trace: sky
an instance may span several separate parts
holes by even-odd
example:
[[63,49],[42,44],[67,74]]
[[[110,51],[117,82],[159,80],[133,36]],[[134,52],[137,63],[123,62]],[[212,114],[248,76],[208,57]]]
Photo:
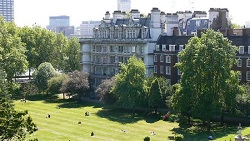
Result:
[[[70,16],[70,24],[74,26],[79,26],[82,21],[96,20],[100,21],[104,16],[105,12],[108,11],[111,13],[117,9],[117,0],[15,0],[14,9],[15,7],[15,22],[19,27],[26,26],[31,26],[35,24],[45,27],[49,24],[49,16],[53,16],[64,15]],[[157,7],[162,11],[166,13],[174,12],[178,11],[191,10],[206,11],[208,12],[209,8],[228,8],[230,17],[231,17],[233,22],[242,25],[244,25],[246,21],[250,21],[250,11],[249,7],[250,1],[248,0],[187,0],[131,0],[131,9],[138,9],[141,13],[146,15],[150,12],[153,7]],[[190,5],[191,1],[195,2]]]

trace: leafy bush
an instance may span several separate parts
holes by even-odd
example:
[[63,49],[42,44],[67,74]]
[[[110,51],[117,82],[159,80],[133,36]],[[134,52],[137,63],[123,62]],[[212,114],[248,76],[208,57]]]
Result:
[[144,141],[150,141],[150,136],[149,138],[148,136],[144,138]]
[[175,137],[175,141],[183,141],[184,140],[184,136],[181,134],[176,134]]
[[38,88],[39,90],[44,92],[45,91],[48,89],[48,80],[52,77],[56,75],[56,71],[55,70],[51,64],[52,63],[45,62],[43,63],[42,63],[38,66],[38,70],[33,73],[34,77],[34,83]]
[[64,80],[67,79],[67,75],[65,74],[60,74],[56,75],[48,80],[48,91],[52,94],[56,94],[60,93],[60,89]]

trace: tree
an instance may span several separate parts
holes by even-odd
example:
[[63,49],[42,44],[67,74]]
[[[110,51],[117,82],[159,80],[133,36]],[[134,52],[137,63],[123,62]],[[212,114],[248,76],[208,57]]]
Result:
[[61,88],[60,88],[62,92],[70,93],[68,94],[70,95],[74,95],[74,94],[78,95],[78,99],[79,103],[81,101],[81,97],[83,97],[86,93],[86,92],[89,88],[89,82],[88,80],[89,74],[85,72],[75,71],[73,72],[68,74],[68,78],[64,80]]
[[68,47],[66,51],[67,57],[66,55],[65,62],[65,66],[64,71],[67,72],[72,72],[76,70],[80,70],[80,62],[81,58],[80,53],[80,47],[79,40],[76,38],[70,38],[68,42]]
[[37,34],[34,29],[35,28],[33,28],[26,26],[25,27],[19,28],[19,35],[21,39],[21,41],[25,44],[26,50],[27,50],[25,54],[27,57],[29,71],[29,78],[31,75],[31,70],[36,68],[36,61],[35,59],[37,54],[36,51],[36,40],[35,35]]
[[[232,66],[236,61],[235,57],[236,51],[236,47],[233,47],[228,39],[224,38],[222,34],[211,30],[207,30],[206,33],[202,34],[201,38],[195,37],[191,38],[187,45],[185,50],[179,53],[180,62],[176,64],[182,73],[180,84],[173,97],[173,102],[174,106],[178,111],[182,112],[186,112],[190,113],[193,117],[198,117],[202,120],[207,122],[207,128],[210,132],[210,121],[213,116],[222,112],[223,107],[229,103],[233,99],[235,99],[235,94],[240,93],[240,87],[237,81],[232,81],[237,79],[237,75],[232,75],[234,74],[231,70]],[[230,86],[234,86],[237,88],[232,92],[228,92],[233,89],[229,89]]]
[[149,107],[154,108],[156,115],[157,113],[157,109],[161,106],[163,105],[163,100],[161,91],[159,85],[159,83],[157,79],[158,78],[154,79],[151,83],[150,92],[149,90],[148,105]]
[[7,81],[11,82],[16,74],[20,74],[25,72],[27,69],[28,63],[26,59],[25,52],[26,51],[24,46],[23,45],[19,36],[18,37],[18,32],[17,28],[15,24],[10,22],[11,23],[5,23],[2,17],[0,17],[0,63],[1,68],[5,71],[7,76],[6,77]]
[[[54,58],[51,63],[52,63],[55,68],[61,71],[63,71],[64,67],[68,65],[65,61],[66,61],[67,56],[67,52],[65,52],[69,49],[69,45],[67,37],[65,36],[61,33],[57,34],[56,33],[54,45],[55,46],[54,48],[55,50],[53,51],[54,55],[53,53]],[[79,60],[77,60],[79,65],[80,65]],[[79,54],[80,56],[80,51]],[[70,58],[73,59],[75,58]]]
[[[67,75],[65,74],[58,74],[54,76],[48,80],[48,91],[53,94],[57,94],[60,93],[60,89],[62,86],[63,81],[66,79],[67,79]],[[64,98],[64,95],[63,96]]]
[[53,67],[50,63],[46,62],[39,64],[38,70],[33,73],[34,75],[34,82],[36,86],[37,86],[40,91],[44,92],[46,91],[48,95],[48,80],[53,77],[56,73],[55,69]]
[[113,87],[114,87],[116,82],[115,81],[115,77],[112,77],[112,78],[104,80],[101,84],[97,87],[96,92],[97,93],[100,95],[100,100],[104,102],[106,104],[114,104],[117,100],[117,98],[115,94],[111,91]]
[[0,70],[0,140],[24,140],[26,136],[26,133],[30,133],[29,134],[33,133],[37,129],[35,124],[32,121],[31,117],[29,116],[28,115],[28,111],[21,112],[14,109],[14,106],[11,100],[11,98],[8,89],[9,89],[7,84],[6,86],[5,78],[6,76],[2,70]]
[[141,59],[140,58],[136,58],[136,56],[131,56],[133,57],[130,57],[127,64],[125,64],[121,63],[120,66],[121,68],[120,73],[118,73],[115,77],[116,81],[116,85],[115,86],[112,90],[113,93],[117,95],[118,99],[117,103],[121,106],[124,107],[130,107],[134,108],[140,104],[141,102],[139,101],[144,93],[145,81],[145,76],[146,72],[145,65]]

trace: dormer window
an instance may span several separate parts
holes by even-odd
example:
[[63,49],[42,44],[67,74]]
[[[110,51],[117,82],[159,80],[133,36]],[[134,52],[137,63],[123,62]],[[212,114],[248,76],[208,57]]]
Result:
[[175,51],[175,45],[169,45],[169,51]]
[[166,45],[162,45],[162,51],[166,51]]
[[158,51],[160,50],[159,45],[156,45],[155,50]]

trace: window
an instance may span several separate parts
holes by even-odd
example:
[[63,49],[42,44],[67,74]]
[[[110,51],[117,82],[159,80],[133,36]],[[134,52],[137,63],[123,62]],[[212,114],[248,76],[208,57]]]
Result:
[[179,69],[178,70],[178,75],[181,75],[181,73]]
[[157,51],[161,50],[159,49],[159,45],[156,45],[156,49],[155,47],[156,51]]
[[96,46],[93,46],[93,52],[97,51],[96,50]]
[[157,67],[158,66],[154,65],[154,73],[157,73]]
[[175,51],[175,45],[169,45],[169,51]]
[[115,47],[114,46],[110,46],[110,52],[115,52]]
[[238,59],[237,62],[237,67],[242,67],[242,59]]
[[250,54],[250,46],[248,46],[248,54]]
[[163,55],[160,55],[160,62],[163,62],[164,60]]
[[157,62],[157,55],[154,55],[154,62]]
[[163,74],[164,72],[164,68],[161,64],[160,69],[160,73]]
[[247,67],[250,67],[250,59],[248,57],[247,62]]
[[184,47],[184,45],[179,45],[179,51],[182,51]]
[[140,47],[141,51],[140,49],[141,53],[144,53],[144,47],[142,46]]
[[171,63],[171,56],[166,56],[166,63]]
[[242,74],[241,71],[238,71],[238,79],[240,82],[242,78]]
[[110,56],[110,63],[113,64],[115,63],[115,56]]
[[135,49],[136,50],[134,45],[133,47],[132,45],[132,53],[135,53]]
[[244,46],[239,46],[239,54],[244,54]]
[[162,45],[162,51],[166,51],[166,45]]
[[169,75],[171,74],[171,67],[170,66],[166,66],[166,74]]
[[250,81],[250,71],[247,71],[246,74],[246,80],[249,81]]
[[105,46],[103,46],[103,52],[107,52],[107,47]]
[[118,52],[121,53],[123,53],[123,46],[119,46],[118,48]]

